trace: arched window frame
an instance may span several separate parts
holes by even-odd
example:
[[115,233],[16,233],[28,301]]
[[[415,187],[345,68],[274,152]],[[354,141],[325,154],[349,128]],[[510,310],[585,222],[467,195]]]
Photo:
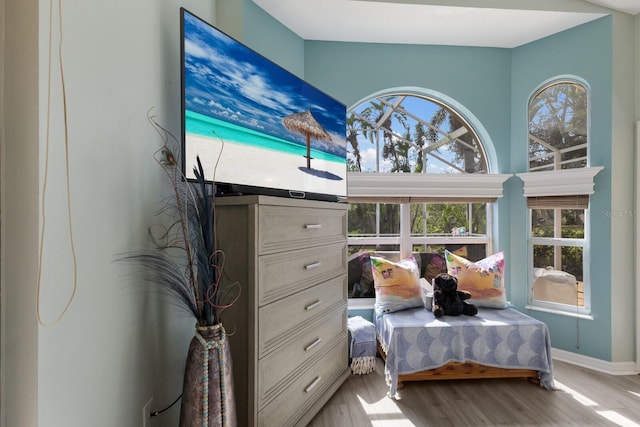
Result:
[[[378,97],[399,94],[422,97],[441,104],[458,115],[473,132],[483,152],[487,173],[479,174],[393,173],[372,173],[350,172],[348,178],[348,198],[351,203],[376,203],[376,215],[380,215],[380,205],[386,203],[400,204],[400,229],[398,235],[386,236],[380,233],[380,225],[377,226],[375,235],[364,237],[349,236],[349,246],[399,245],[399,258],[405,258],[412,253],[414,245],[480,244],[485,246],[486,255],[491,254],[494,247],[493,230],[497,222],[497,210],[494,201],[502,196],[504,182],[513,175],[492,173],[498,170],[496,152],[488,134],[474,115],[458,102],[438,92],[412,88],[400,88],[377,93],[358,101],[349,111],[362,104]],[[408,226],[411,203],[428,203],[449,203],[486,204],[486,233],[479,235],[450,234],[436,237],[412,236]],[[350,307],[356,308],[360,307],[367,308],[373,305],[373,300],[350,300]]]
[[[516,174],[524,181],[524,194],[527,199],[528,211],[528,276],[531,281],[528,287],[528,303],[527,308],[565,315],[587,318],[591,318],[590,243],[588,197],[594,193],[594,182],[596,174],[604,168],[590,166],[589,154],[590,136],[590,87],[585,81],[573,76],[559,76],[543,83],[532,93],[527,104],[527,114],[529,114],[534,99],[546,90],[560,84],[572,84],[581,86],[586,94],[586,120],[585,165],[581,167],[561,168],[572,162],[558,158],[562,150],[555,149],[553,168],[530,168],[532,159],[529,155],[533,137],[529,133],[530,123],[527,119],[527,151],[529,172]],[[568,227],[563,222],[565,213],[575,213],[582,218],[582,237],[569,237]],[[582,253],[581,267],[578,276],[563,270],[572,252]],[[536,247],[540,250],[552,248],[553,256],[549,266],[536,266],[540,261]],[[546,235],[538,224],[543,214],[553,222],[552,236]],[[564,150],[564,152],[583,148],[579,146]],[[574,277],[579,277],[574,284],[568,284]],[[560,284],[561,279],[567,282]],[[547,279],[547,275],[555,280]]]
[[[546,141],[539,138],[529,132],[529,152],[537,147],[547,152],[540,155],[530,156],[528,160],[528,172],[584,168],[588,163],[588,144],[590,121],[589,115],[590,107],[590,89],[587,83],[575,77],[563,76],[546,82],[542,85],[529,97],[528,108],[528,114],[531,114],[532,105],[536,99],[546,92],[553,92],[554,88],[564,85],[571,85],[583,91],[586,99],[585,104],[586,113],[583,118],[584,134],[573,132],[568,124],[575,119],[580,127],[580,113],[575,111],[575,102],[568,102],[569,97],[565,96],[565,102],[561,103],[559,99],[555,99],[556,103],[546,102],[542,105],[550,110],[557,108],[558,114],[564,121],[562,129],[554,128],[547,128]],[[564,148],[556,147],[548,140],[562,136],[562,143],[565,144],[565,135],[569,140],[572,133],[577,141],[582,137],[586,139],[584,143],[572,144]],[[539,165],[531,165],[535,161],[540,161]],[[529,131],[531,128],[532,117],[529,122]],[[554,114],[547,114],[546,117],[554,117]],[[558,93],[566,95],[566,91]],[[543,110],[541,106],[538,111]],[[536,102],[536,106],[541,105]],[[584,155],[581,154],[584,149]]]

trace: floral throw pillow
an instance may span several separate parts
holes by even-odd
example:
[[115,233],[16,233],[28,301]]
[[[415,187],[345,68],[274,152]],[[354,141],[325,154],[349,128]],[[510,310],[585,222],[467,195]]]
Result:
[[477,262],[472,262],[460,256],[445,250],[445,255],[448,273],[458,279],[458,289],[467,291],[471,293],[471,298],[466,301],[479,307],[496,308],[500,309],[507,308],[509,304],[506,298],[506,290],[504,284],[505,261],[503,252],[499,252]]
[[423,306],[422,293],[419,280],[419,269],[416,261],[413,256],[398,262],[394,262],[382,257],[371,256],[371,266],[373,275],[376,299],[375,302],[375,308],[376,316],[379,317],[386,313],[393,312],[415,307]]

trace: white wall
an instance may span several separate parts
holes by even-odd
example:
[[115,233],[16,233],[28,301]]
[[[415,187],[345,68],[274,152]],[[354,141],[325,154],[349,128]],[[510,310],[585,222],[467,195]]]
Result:
[[635,119],[637,120],[636,133],[635,157],[636,161],[635,166],[635,217],[636,221],[635,238],[635,280],[636,284],[635,291],[635,313],[636,351],[635,355],[636,367],[636,371],[640,373],[640,197],[638,193],[640,192],[640,172],[639,168],[640,160],[640,14],[635,19],[635,101],[635,108],[636,114]]
[[[51,76],[50,124],[47,128],[48,92],[49,0],[4,0],[5,27],[3,168],[2,181],[3,268],[2,273],[2,348],[2,409],[3,426],[41,426],[141,426],[141,407],[153,396],[153,409],[161,409],[179,396],[187,345],[193,334],[193,320],[170,305],[159,301],[158,294],[133,283],[124,265],[112,262],[117,254],[146,246],[146,231],[168,186],[151,155],[162,143],[147,121],[146,112],[151,106],[160,123],[178,136],[180,132],[179,9],[181,5],[213,23],[215,16],[215,2],[167,0],[53,1],[53,60]],[[61,320],[49,327],[36,322],[36,294],[38,247],[44,229],[43,264],[39,306],[44,324],[54,323],[71,296],[77,276],[77,291]],[[57,48],[60,33],[63,37],[62,51],[68,131],[69,194],[66,185],[66,150],[62,85]],[[178,406],[154,419],[152,425],[177,425]],[[72,249],[68,220],[67,193],[71,199]],[[58,7],[62,5],[62,29],[58,27]],[[74,268],[73,249],[77,260]]]
[[[613,78],[612,96],[611,179],[611,211],[617,214],[611,217],[611,290],[611,336],[612,362],[629,362],[635,360],[634,328],[629,327],[635,316],[635,300],[629,296],[634,294],[634,269],[630,267],[636,263],[633,251],[628,248],[635,248],[633,231],[635,224],[634,212],[635,206],[632,194],[636,194],[634,181],[631,177],[635,168],[635,88],[637,84],[635,68],[635,43],[629,43],[634,40],[635,20],[631,15],[614,13],[612,74]],[[595,216],[600,216],[601,212],[591,212],[593,222]]]
[[37,32],[33,30],[38,17],[37,0],[22,1],[4,0],[4,31],[2,105],[3,116],[0,125],[0,138],[2,150],[2,173],[0,177],[2,204],[2,243],[2,311],[1,330],[2,364],[1,374],[2,385],[0,405],[1,421],[7,426],[35,426],[37,418],[37,326],[35,314],[35,274],[38,224],[37,197],[38,159],[37,155],[38,133],[38,70]]

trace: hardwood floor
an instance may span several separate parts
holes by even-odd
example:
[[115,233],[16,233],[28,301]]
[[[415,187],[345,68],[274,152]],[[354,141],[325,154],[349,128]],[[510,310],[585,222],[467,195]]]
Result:
[[640,376],[611,376],[554,360],[554,376],[558,391],[549,391],[522,379],[462,380],[406,383],[400,391],[401,400],[393,400],[385,396],[388,388],[384,382],[384,363],[378,358],[375,372],[361,376],[352,375],[312,421],[309,427],[421,426],[566,426],[611,426],[640,427]]

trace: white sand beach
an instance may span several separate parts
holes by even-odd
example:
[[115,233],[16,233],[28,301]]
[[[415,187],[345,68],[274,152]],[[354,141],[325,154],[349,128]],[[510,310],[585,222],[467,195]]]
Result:
[[[224,146],[220,139],[201,137],[189,134],[187,145],[190,149],[185,155],[187,178],[193,178],[193,168],[196,164],[196,156],[199,155],[205,171],[205,176],[218,182],[239,184],[326,194],[346,195],[346,166],[343,164],[315,159],[311,159],[311,170],[306,170],[306,157],[225,141]],[[328,179],[322,176],[336,176],[343,179]]]

